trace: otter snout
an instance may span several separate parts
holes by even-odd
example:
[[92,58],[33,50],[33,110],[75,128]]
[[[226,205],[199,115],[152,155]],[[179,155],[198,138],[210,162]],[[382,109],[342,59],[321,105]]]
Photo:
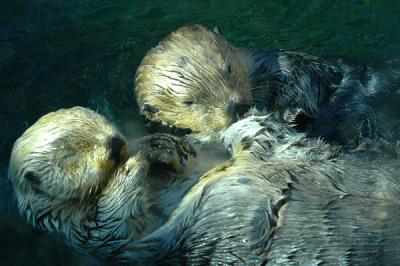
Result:
[[107,143],[107,147],[109,151],[109,156],[110,160],[113,160],[119,162],[123,159],[122,157],[123,151],[125,148],[125,142],[121,137],[117,136],[113,136],[113,137],[108,138]]
[[228,114],[232,117],[234,121],[238,118],[243,117],[243,116],[250,108],[251,107],[250,104],[239,102],[237,102],[231,101],[228,106]]

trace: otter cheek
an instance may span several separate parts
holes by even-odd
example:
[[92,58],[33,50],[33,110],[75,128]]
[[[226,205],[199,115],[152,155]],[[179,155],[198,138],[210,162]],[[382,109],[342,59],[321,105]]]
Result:
[[95,187],[101,185],[102,182],[104,182],[111,176],[117,165],[117,163],[113,160],[107,159],[109,158],[105,158],[96,161],[89,165],[90,168],[93,169],[92,175],[88,181],[87,179],[88,185],[87,183],[88,187]]
[[199,105],[193,112],[195,115],[190,117],[190,120],[187,121],[196,132],[208,132],[217,131],[223,128],[227,125],[226,120],[227,122],[226,112],[222,112],[220,108]]
[[197,132],[201,132],[210,131],[210,129],[213,130],[211,127],[212,127],[212,124],[210,123],[206,123],[198,121],[193,125],[192,124],[193,131]]
[[214,131],[223,129],[227,127],[231,124],[232,119],[230,117],[226,116],[222,117],[220,121],[217,121],[220,123],[216,123],[216,127]]
[[113,168],[114,168],[115,164],[113,160],[106,159],[104,160],[100,160],[97,164],[96,162],[95,166],[96,164],[95,169],[99,169],[97,170],[104,175],[111,173]]
[[77,164],[78,164],[73,171],[70,172],[70,181],[66,190],[70,189],[70,198],[83,199],[89,196],[93,196],[106,180],[111,176],[112,172],[116,166],[114,161],[109,159],[107,153],[104,153],[104,156],[97,157],[97,156],[86,155],[81,157]]
[[203,120],[204,126],[205,129],[202,131],[218,131],[228,126],[231,120],[228,116],[226,112],[218,112],[218,111],[213,114],[209,114],[207,119]]

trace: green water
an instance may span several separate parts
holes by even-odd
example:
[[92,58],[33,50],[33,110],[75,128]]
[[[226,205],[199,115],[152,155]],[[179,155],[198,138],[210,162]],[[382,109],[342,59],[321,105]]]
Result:
[[[0,0],[0,117],[2,128],[0,132],[0,160],[4,166],[8,159],[12,144],[19,135],[41,115],[60,108],[81,105],[96,109],[114,121],[129,137],[136,137],[147,133],[142,120],[137,116],[132,90],[134,73],[144,54],[167,34],[185,24],[198,23],[208,26],[219,25],[225,37],[235,45],[255,49],[267,49],[278,48],[302,51],[317,55],[332,55],[360,59],[372,58],[377,59],[388,58],[399,54],[400,1],[325,1],[321,0],[295,1],[209,1],[202,0],[180,1],[137,1],[117,0],[111,1],[41,0],[34,1]],[[15,211],[16,206],[11,204],[10,189],[4,178],[0,178],[0,242],[0,258],[12,263],[32,264],[36,260],[50,265],[59,264],[70,264],[74,262],[65,250],[56,245],[44,235],[34,232],[19,219]],[[35,248],[31,248],[32,241],[37,244]],[[2,174],[7,173],[3,166]]]

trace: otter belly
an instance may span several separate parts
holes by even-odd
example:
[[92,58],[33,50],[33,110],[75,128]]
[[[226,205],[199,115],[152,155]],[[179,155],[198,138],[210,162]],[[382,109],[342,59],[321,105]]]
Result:
[[198,149],[196,151],[196,156],[189,159],[185,168],[181,173],[176,173],[168,170],[162,165],[153,166],[150,171],[148,180],[149,186],[148,185],[149,193],[152,197],[151,201],[155,203],[152,209],[155,216],[159,216],[160,217],[158,225],[151,228],[156,228],[164,223],[169,215],[176,209],[183,198],[198,181],[200,177],[208,171],[220,164],[221,164],[228,160],[230,156],[226,150],[220,143],[213,143],[203,145]]
[[[257,171],[250,168],[233,166],[228,172],[203,184],[199,190],[195,185],[186,195],[187,203],[183,200],[180,206],[170,220],[163,226],[152,234],[131,246],[139,253],[129,256],[141,256],[150,250],[154,252],[151,256],[152,262],[180,265],[237,264],[307,265],[324,263],[330,265],[354,264],[361,265],[394,264],[399,261],[400,238],[400,192],[399,179],[392,167],[398,163],[378,168],[379,163],[354,160],[347,160],[348,168],[344,168],[342,176],[334,176],[328,165],[295,165],[290,162],[257,162]],[[364,169],[357,168],[364,165]]]

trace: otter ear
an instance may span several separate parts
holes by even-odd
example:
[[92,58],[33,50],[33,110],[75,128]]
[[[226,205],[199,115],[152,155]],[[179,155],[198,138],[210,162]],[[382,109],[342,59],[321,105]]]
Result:
[[150,119],[154,117],[154,116],[159,110],[155,107],[148,104],[143,104],[141,108],[141,112],[148,118],[150,118]]
[[218,26],[214,26],[212,30],[212,31],[218,35],[222,36],[222,32]]
[[25,179],[28,180],[34,184],[40,184],[40,178],[32,172],[27,172],[24,176]]

